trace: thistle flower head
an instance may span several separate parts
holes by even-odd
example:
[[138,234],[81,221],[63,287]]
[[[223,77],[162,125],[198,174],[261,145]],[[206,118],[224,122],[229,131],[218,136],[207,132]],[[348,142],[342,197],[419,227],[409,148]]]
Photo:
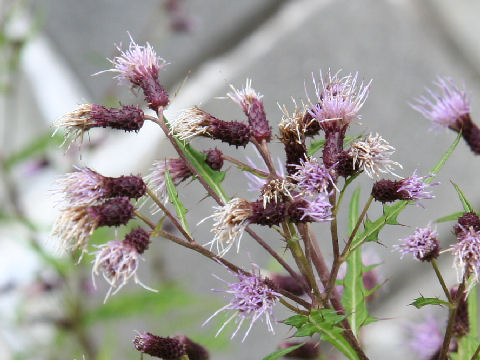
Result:
[[459,283],[463,277],[473,275],[474,281],[467,290],[467,293],[474,284],[480,282],[480,231],[475,230],[473,227],[468,228],[464,228],[464,230],[457,235],[458,241],[450,247],[454,254],[454,266],[456,270]]
[[151,356],[167,360],[177,360],[181,357],[186,354],[186,345],[182,343],[179,339],[167,337],[162,337],[154,335],[148,332],[138,333],[138,334],[133,341],[135,348],[142,353],[145,353]]
[[286,179],[282,178],[276,178],[269,181],[262,187],[262,191],[263,203],[264,207],[273,200],[277,203],[284,200],[293,198],[291,192],[294,188],[294,184]]
[[349,125],[352,120],[359,117],[358,113],[366,100],[371,82],[370,80],[365,86],[362,82],[359,86],[357,83],[358,73],[348,75],[341,77],[339,75],[340,71],[332,75],[330,69],[325,79],[320,71],[320,83],[317,82],[312,73],[312,77],[315,88],[316,100],[316,105],[309,101],[312,108],[310,111],[311,116],[319,122],[324,131],[337,131]]
[[396,149],[389,145],[390,144],[377,133],[374,137],[371,133],[366,139],[353,142],[349,151],[348,154],[352,157],[354,169],[359,169],[364,171],[370,178],[377,177],[381,174],[388,173],[397,176],[393,171],[391,167],[396,166],[403,168],[400,164],[390,159],[390,157]]
[[327,222],[332,220],[332,206],[328,200],[327,195],[320,193],[316,198],[312,200],[305,198],[298,198],[293,202],[290,205],[287,210],[287,213],[291,220],[295,222]]
[[419,358],[423,360],[428,360],[433,359],[433,357],[442,346],[444,335],[439,323],[431,314],[422,322],[414,324],[410,324],[408,327],[408,331],[409,337],[408,346],[412,352]]
[[119,73],[115,77],[121,86],[130,83],[135,86],[140,86],[142,81],[145,79],[157,79],[160,70],[167,65],[166,61],[162,58],[158,56],[152,46],[147,42],[145,46],[137,45],[130,35],[130,43],[128,49],[123,51],[119,45],[117,48],[120,53],[120,55],[109,61],[114,65],[114,68],[106,71],[109,71]]
[[401,240],[404,243],[397,245],[393,245],[393,248],[401,252],[402,254],[402,259],[405,254],[411,253],[416,260],[423,261],[430,261],[438,257],[440,248],[438,240],[438,233],[434,230],[429,227],[424,228],[417,228],[414,234],[406,238]]
[[397,191],[401,196],[403,200],[411,200],[430,199],[435,198],[428,189],[433,186],[439,185],[441,183],[433,183],[429,184],[424,181],[434,176],[434,174],[430,174],[425,176],[418,177],[416,169],[412,175],[412,176],[403,179],[398,182],[398,187]]
[[170,122],[171,130],[170,132],[176,136],[180,140],[186,141],[196,136],[203,135],[209,135],[209,127],[211,124],[214,117],[208,113],[196,106],[195,107],[184,110],[178,117]]
[[205,245],[210,245],[210,249],[215,245],[219,256],[226,254],[235,243],[237,240],[237,252],[239,249],[241,237],[244,230],[250,223],[249,218],[252,214],[252,210],[249,202],[240,198],[233,198],[223,206],[215,207],[216,211],[210,216],[201,221],[202,222],[209,218],[214,218],[214,223],[211,232],[215,233],[214,238]]
[[185,180],[192,176],[191,172],[186,165],[183,159],[179,158],[173,158],[171,159],[167,159],[156,161],[154,162],[149,175],[147,175],[146,179],[154,191],[162,196],[166,196],[167,192],[166,191],[165,172],[167,169],[174,185],[178,185]]
[[438,81],[434,83],[440,90],[440,93],[436,93],[428,88],[425,89],[431,97],[422,96],[416,100],[417,104],[412,104],[411,107],[422,114],[426,118],[431,121],[433,126],[438,128],[443,127],[447,128],[449,127],[459,131],[461,127],[461,118],[470,113],[470,99],[464,90],[457,87],[451,78],[444,78],[438,77]]
[[144,112],[137,106],[122,106],[122,108],[109,108],[95,104],[81,104],[78,108],[71,112],[66,114],[56,121],[54,125],[56,128],[55,133],[60,129],[65,129],[65,138],[63,145],[70,145],[78,139],[82,142],[84,132],[96,127],[106,127],[128,131],[138,131],[144,125]]
[[141,177],[137,176],[123,176],[115,178],[113,177],[106,177],[88,168],[77,168],[78,171],[66,174],[57,180],[56,185],[55,193],[63,197],[63,201],[67,207],[70,206],[89,205],[97,203],[100,200],[116,197],[120,197],[124,196],[137,199],[145,194],[146,187]]
[[205,324],[222,311],[232,311],[233,313],[217,332],[219,334],[229,322],[235,319],[238,325],[231,337],[232,338],[236,335],[242,326],[246,319],[250,319],[250,323],[241,342],[245,340],[254,324],[259,319],[264,317],[268,330],[274,334],[274,330],[272,324],[273,308],[281,296],[281,294],[272,289],[272,282],[267,279],[261,277],[258,266],[254,265],[254,270],[252,274],[236,273],[229,270],[230,273],[237,278],[238,282],[234,283],[227,282],[217,277],[221,281],[228,285],[229,290],[214,290],[218,292],[223,292],[232,296],[229,304],[228,304],[217,311],[203,323]]
[[286,106],[287,105],[279,106],[279,107],[282,112],[282,119],[278,126],[280,133],[280,139],[284,144],[289,143],[296,142],[300,143],[304,142],[305,132],[305,128],[309,125],[304,123],[304,119],[306,112],[306,107],[302,102],[302,107],[299,107],[294,99],[292,99],[294,106],[294,110],[290,113]]
[[291,177],[297,184],[298,189],[308,195],[313,195],[322,192],[326,193],[330,185],[335,185],[329,169],[327,169],[325,165],[319,163],[316,158],[311,158],[307,160],[300,160],[300,165],[294,165],[297,170]]
[[141,254],[147,249],[150,242],[150,234],[141,228],[130,231],[123,241],[111,241],[98,247],[92,270],[92,278],[94,282],[94,275],[98,275],[101,273],[110,286],[105,298],[104,303],[111,295],[115,295],[123,286],[127,284],[128,280],[133,277],[136,283],[149,290],[155,291],[141,283],[137,276],[137,271]]
[[251,79],[247,79],[245,87],[241,90],[237,90],[233,85],[230,86],[233,92],[226,94],[230,99],[242,107],[243,110],[249,121],[249,124],[252,129],[252,134],[258,142],[264,140],[269,141],[271,137],[271,129],[266,118],[263,101],[261,100],[263,96],[255,91],[251,86]]

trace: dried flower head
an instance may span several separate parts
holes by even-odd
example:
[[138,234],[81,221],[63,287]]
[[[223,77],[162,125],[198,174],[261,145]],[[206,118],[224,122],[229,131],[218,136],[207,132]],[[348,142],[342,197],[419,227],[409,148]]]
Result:
[[266,208],[267,204],[273,200],[277,203],[283,201],[287,199],[292,199],[291,191],[294,189],[294,185],[286,179],[282,178],[276,178],[269,181],[263,186],[262,190],[263,204],[264,208]]
[[302,108],[299,107],[294,99],[292,99],[294,106],[294,110],[291,114],[285,105],[279,107],[282,112],[282,119],[278,126],[280,133],[279,139],[285,144],[295,142],[302,144],[305,140],[305,129],[308,124],[304,124],[304,118],[307,111],[305,106],[302,102]]
[[106,177],[88,168],[77,168],[78,171],[66,174],[57,180],[55,192],[63,197],[63,201],[67,207],[72,206],[89,205],[94,204],[101,200],[116,197],[125,197],[137,199],[141,197],[145,194],[146,188],[145,184],[140,176],[136,176]]
[[123,241],[111,241],[105,244],[98,246],[98,250],[95,254],[94,264],[92,270],[92,278],[95,285],[94,275],[98,276],[101,272],[103,276],[110,286],[105,298],[104,303],[111,295],[115,295],[123,286],[127,284],[128,280],[133,277],[136,283],[148,290],[155,291],[142,283],[137,276],[137,271],[141,255],[148,247],[150,242],[150,234],[141,228],[138,228],[133,230],[127,235]]
[[352,157],[354,169],[359,169],[364,171],[370,178],[377,177],[381,174],[389,173],[395,176],[399,176],[393,172],[392,167],[395,166],[402,168],[400,164],[390,159],[390,157],[396,149],[392,146],[377,133],[374,137],[371,133],[366,139],[354,141],[348,153]]
[[181,357],[186,354],[186,346],[179,339],[167,337],[162,337],[154,335],[148,332],[138,333],[138,334],[133,341],[135,348],[142,353],[145,353],[151,356],[156,357],[167,360],[177,360]]
[[406,238],[401,240],[404,243],[397,245],[393,245],[393,248],[401,252],[402,254],[402,259],[405,254],[411,253],[416,260],[423,261],[430,261],[438,257],[440,248],[438,238],[438,233],[434,230],[429,227],[424,228],[417,228],[414,234]]
[[162,196],[166,196],[167,194],[166,189],[165,176],[165,172],[167,169],[174,185],[178,185],[193,175],[186,165],[184,160],[180,158],[173,158],[171,159],[167,159],[156,161],[154,162],[149,174],[146,178],[149,184],[156,193]]
[[143,126],[144,120],[144,112],[137,106],[124,106],[121,108],[109,108],[95,104],[81,104],[78,108],[71,112],[66,114],[56,121],[54,125],[56,128],[54,134],[60,129],[65,129],[65,138],[63,145],[69,145],[79,139],[82,143],[84,132],[96,127],[106,127],[128,131],[137,131]]
[[202,220],[201,222],[205,221],[206,219],[213,218],[214,222],[211,232],[215,233],[214,239],[205,245],[210,245],[210,248],[216,247],[218,255],[221,256],[225,255],[237,241],[237,251],[239,250],[241,237],[243,232],[250,222],[249,218],[252,214],[251,206],[249,202],[240,198],[233,198],[223,206],[215,207],[216,211],[210,216]]
[[242,343],[248,335],[252,327],[257,320],[264,316],[267,328],[270,332],[275,333],[272,324],[273,308],[281,296],[281,294],[272,289],[271,281],[261,277],[259,269],[257,265],[253,265],[254,267],[252,274],[236,273],[229,270],[230,273],[238,279],[238,283],[230,283],[220,278],[215,276],[218,279],[228,285],[229,290],[214,290],[218,292],[223,292],[232,296],[230,303],[218,310],[204,322],[204,325],[222,311],[233,311],[233,313],[217,332],[217,336],[231,320],[235,319],[238,324],[236,329],[230,338],[232,338],[237,334],[245,320],[250,318],[250,324],[242,339]]
[[309,158],[307,161],[301,160],[299,165],[294,165],[297,171],[291,177],[297,184],[298,189],[302,192],[308,195],[313,195],[321,192],[326,193],[330,186],[335,186],[330,170],[324,165],[319,163],[316,158]]
[[320,71],[320,82],[317,82],[312,73],[312,77],[315,88],[316,100],[315,104],[309,100],[311,108],[310,112],[311,116],[319,122],[323,130],[327,132],[338,131],[349,125],[351,121],[358,117],[358,113],[366,100],[371,82],[371,79],[365,86],[363,82],[357,86],[358,73],[348,75],[341,77],[339,75],[340,71],[332,75],[330,69],[325,79]]
[[475,230],[471,227],[465,229],[457,235],[458,242],[450,246],[454,254],[454,266],[456,270],[459,283],[463,277],[473,275],[474,281],[467,290],[467,293],[474,284],[479,282],[480,278],[480,231]]
[[462,118],[470,113],[470,100],[465,91],[460,89],[456,86],[451,78],[444,78],[438,77],[438,81],[434,83],[441,91],[440,95],[427,88],[425,89],[431,97],[422,96],[416,100],[418,104],[412,104],[411,107],[421,113],[425,118],[429,119],[434,127],[448,127],[457,131],[461,129],[462,122]]
[[424,322],[412,324],[408,327],[409,340],[408,345],[410,349],[419,359],[426,360],[434,359],[433,357],[442,346],[444,335],[442,330],[437,320],[431,315],[426,318]]
[[248,119],[250,125],[252,129],[252,134],[258,142],[263,140],[270,141],[271,137],[271,127],[270,127],[266,117],[263,101],[260,99],[264,96],[255,91],[251,86],[251,79],[247,79],[245,87],[241,90],[237,90],[233,85],[230,86],[233,91],[232,93],[227,93],[227,96],[233,101],[242,107],[243,110]]

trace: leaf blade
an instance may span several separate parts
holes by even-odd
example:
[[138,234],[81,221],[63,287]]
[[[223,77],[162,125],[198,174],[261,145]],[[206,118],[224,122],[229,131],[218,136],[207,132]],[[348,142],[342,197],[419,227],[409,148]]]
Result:
[[164,173],[166,187],[170,201],[174,207],[178,218],[184,230],[190,235],[191,234],[186,216],[187,210],[181,201],[178,196],[178,192],[172,180],[168,169],[165,169],[165,175]]

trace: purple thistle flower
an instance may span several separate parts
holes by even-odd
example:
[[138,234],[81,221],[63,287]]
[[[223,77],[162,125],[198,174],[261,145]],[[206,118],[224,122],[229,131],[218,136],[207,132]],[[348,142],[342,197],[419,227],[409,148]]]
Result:
[[354,75],[350,74],[339,78],[340,71],[332,75],[330,69],[325,80],[320,70],[320,83],[317,82],[312,73],[312,77],[315,88],[316,100],[316,105],[309,100],[309,102],[312,107],[310,111],[311,116],[319,122],[321,127],[327,132],[334,131],[339,131],[350,124],[351,121],[359,117],[358,113],[362,107],[368,95],[371,79],[365,86],[363,82],[357,87],[358,72]]
[[408,328],[409,338],[408,346],[413,353],[419,358],[423,360],[431,360],[433,357],[442,346],[444,335],[437,320],[431,315],[429,315],[424,322],[414,324],[410,324]]
[[332,206],[328,200],[327,196],[321,193],[313,200],[305,199],[304,207],[299,207],[298,209],[303,211],[303,215],[301,216],[300,220],[308,221],[321,222],[327,222],[332,220]]
[[242,107],[243,110],[249,121],[249,125],[251,126],[253,135],[257,141],[265,140],[268,142],[271,138],[271,128],[266,118],[263,101],[260,99],[264,96],[255,91],[251,86],[251,79],[247,79],[245,87],[241,90],[237,90],[233,85],[230,86],[234,93],[227,93],[227,96],[233,101]]
[[173,158],[171,159],[167,159],[156,161],[154,162],[149,175],[147,175],[146,179],[156,193],[163,197],[167,197],[165,178],[165,171],[168,170],[173,183],[176,186],[187,179],[193,175],[186,165],[183,159],[179,158]]
[[319,163],[317,159],[311,157],[308,161],[300,160],[300,165],[294,165],[297,170],[295,174],[290,177],[296,182],[298,189],[308,195],[313,195],[322,192],[326,193],[330,185],[335,186],[330,170],[324,165]]
[[429,119],[434,127],[448,127],[457,131],[461,129],[462,122],[462,118],[470,113],[470,100],[465,91],[460,89],[456,86],[451,78],[444,78],[438,77],[438,82],[433,83],[440,88],[441,92],[440,94],[434,92],[427,87],[426,90],[432,99],[422,96],[416,100],[418,104],[409,105],[415,110],[421,113],[425,118]]
[[56,185],[55,193],[61,195],[67,207],[94,204],[101,200],[116,197],[126,197],[138,199],[144,195],[146,190],[146,186],[141,177],[137,176],[106,177],[88,168],[76,168],[78,171],[66,174],[57,180]]
[[431,199],[435,197],[427,190],[430,187],[435,186],[440,184],[439,182],[428,184],[423,181],[436,175],[432,174],[420,177],[416,175],[417,169],[411,176],[398,181],[399,188],[398,186],[397,192],[401,194],[403,200],[410,200]]
[[148,332],[138,333],[138,334],[133,341],[135,348],[142,353],[150,354],[150,356],[168,360],[177,360],[186,354],[186,345],[176,338],[164,337],[157,336]]
[[95,279],[94,275],[98,276],[101,271],[103,276],[110,286],[103,303],[106,302],[110,295],[114,295],[127,283],[130,278],[134,277],[135,282],[148,290],[156,292],[157,290],[152,289],[142,283],[137,276],[137,271],[141,254],[147,249],[150,242],[150,234],[141,228],[130,231],[123,241],[113,241],[97,246],[99,250],[93,254],[96,256],[92,270],[92,280],[95,287]]
[[480,231],[475,230],[472,226],[457,234],[458,243],[451,245],[451,249],[454,253],[454,266],[456,270],[459,283],[463,277],[473,275],[474,280],[466,291],[470,291],[474,284],[479,282],[480,278]]
[[411,253],[416,260],[423,261],[430,261],[438,257],[440,248],[438,240],[438,235],[437,231],[433,230],[429,227],[424,228],[417,228],[414,234],[401,240],[404,243],[397,245],[393,245],[394,249],[402,253],[402,259],[405,254]]
[[214,207],[217,210],[211,215],[202,220],[199,224],[210,218],[214,218],[214,223],[211,232],[215,233],[214,238],[204,245],[210,245],[210,249],[216,247],[218,255],[222,257],[230,250],[233,245],[237,242],[237,253],[239,250],[241,238],[245,229],[250,223],[249,219],[252,214],[251,206],[249,202],[240,198],[232,198],[229,202],[222,206]]
[[235,320],[238,324],[236,329],[232,335],[231,339],[237,334],[245,320],[250,318],[250,324],[241,342],[245,340],[254,324],[257,320],[264,316],[268,331],[275,333],[272,324],[273,308],[282,295],[272,289],[272,283],[267,279],[261,277],[259,269],[257,265],[253,264],[254,268],[252,274],[235,273],[230,270],[228,271],[239,280],[237,283],[230,283],[214,275],[219,280],[228,285],[229,290],[220,290],[214,289],[214,291],[230,294],[232,297],[229,303],[217,311],[203,323],[203,326],[222,311],[233,311],[233,313],[225,322],[218,331],[216,337],[230,321]]

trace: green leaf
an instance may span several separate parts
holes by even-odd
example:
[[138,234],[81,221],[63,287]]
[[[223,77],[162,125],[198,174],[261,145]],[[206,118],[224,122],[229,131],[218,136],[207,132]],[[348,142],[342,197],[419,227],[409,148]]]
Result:
[[175,209],[178,218],[184,230],[190,235],[191,235],[186,217],[187,210],[183,204],[178,197],[178,193],[169,173],[168,169],[166,169],[164,174],[166,186],[170,201],[173,205]]
[[[325,143],[325,139],[320,139],[322,140],[313,141],[309,147],[307,151],[308,155],[312,156],[317,152],[324,147]],[[344,138],[344,142],[343,144],[344,148],[346,147],[352,142],[357,139],[361,138],[362,134],[357,136],[347,136]]]
[[462,210],[461,212],[457,212],[450,215],[445,216],[440,218],[434,221],[437,223],[441,223],[444,222],[457,220],[458,218],[464,214],[464,213]]
[[[392,206],[384,206],[384,214],[375,221],[366,220],[364,224],[364,232],[355,237],[354,241],[352,243],[350,251],[353,251],[364,243],[370,241],[378,241],[378,236],[381,229],[387,224],[398,224],[397,217],[404,208],[411,202],[401,200],[403,201],[398,201]],[[458,144],[461,137],[461,133],[459,133],[455,140],[440,159],[433,167],[430,172],[431,174],[437,175],[453,152]],[[433,176],[425,180],[425,183],[430,184],[433,180]]]
[[[360,327],[376,320],[368,315],[365,298],[367,291],[363,283],[363,277],[364,267],[362,261],[361,247],[359,247],[349,255],[347,262],[347,271],[343,281],[344,288],[341,300],[348,315],[348,320],[354,335],[358,337]],[[353,194],[350,204],[349,223],[349,233],[352,232],[359,218],[359,202],[360,188],[357,188]]]
[[274,360],[278,359],[295,350],[299,348],[305,344],[303,343],[299,343],[301,344],[294,345],[287,348],[281,349],[274,352],[263,358],[263,360]]
[[418,298],[413,302],[409,305],[412,305],[419,309],[425,306],[430,305],[441,305],[450,306],[450,303],[442,300],[438,298],[426,298],[422,296]]
[[468,302],[469,333],[463,336],[458,342],[458,349],[457,353],[452,353],[452,358],[455,360],[471,360],[472,357],[480,344],[478,340],[478,290],[476,285],[470,292],[467,300]]
[[193,148],[190,144],[186,144],[176,138],[176,141],[179,147],[184,153],[190,162],[195,168],[208,185],[213,189],[223,202],[227,202],[229,200],[222,187],[221,184],[225,177],[225,171],[214,171],[205,161],[207,155]]
[[289,325],[294,327],[299,328],[308,322],[308,317],[303,315],[295,315],[283,321],[284,324]]
[[452,181],[452,183],[455,189],[456,190],[463,207],[465,212],[473,212],[474,210],[473,206],[471,204],[466,198],[463,192],[459,187],[459,186]]

